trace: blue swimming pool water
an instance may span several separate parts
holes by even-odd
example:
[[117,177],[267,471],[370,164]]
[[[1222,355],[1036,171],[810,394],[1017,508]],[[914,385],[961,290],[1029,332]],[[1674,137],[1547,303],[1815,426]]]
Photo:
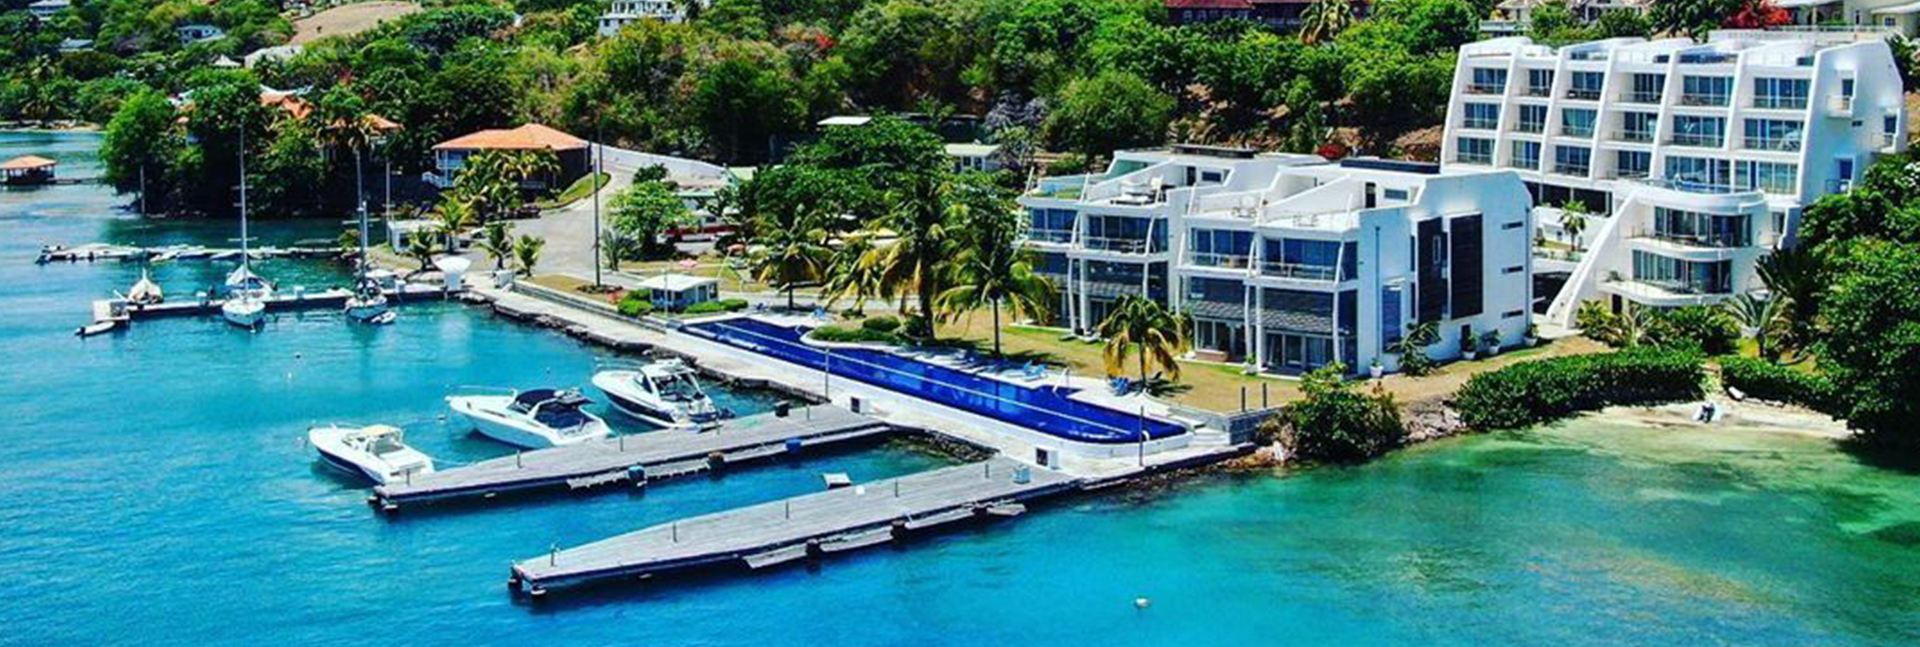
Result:
[[1186,432],[1184,428],[1174,423],[1086,403],[1067,397],[1074,391],[1051,386],[1028,387],[872,349],[833,349],[830,363],[827,353],[798,341],[807,331],[745,317],[692,325],[690,329],[723,342],[817,370],[831,365],[831,375],[841,376],[1066,439],[1094,443],[1138,443],[1143,429],[1149,439],[1166,438]]

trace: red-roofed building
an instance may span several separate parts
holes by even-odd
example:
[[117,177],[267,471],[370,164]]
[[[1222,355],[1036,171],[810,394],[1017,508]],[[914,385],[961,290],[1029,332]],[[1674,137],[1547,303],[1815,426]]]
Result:
[[483,130],[442,142],[433,147],[438,173],[431,181],[444,188],[451,185],[459,170],[465,166],[468,157],[485,150],[547,150],[555,153],[560,169],[555,177],[545,180],[530,180],[526,189],[543,189],[549,186],[564,187],[587,173],[590,166],[588,155],[590,142],[541,124],[529,123],[513,129],[493,129]]

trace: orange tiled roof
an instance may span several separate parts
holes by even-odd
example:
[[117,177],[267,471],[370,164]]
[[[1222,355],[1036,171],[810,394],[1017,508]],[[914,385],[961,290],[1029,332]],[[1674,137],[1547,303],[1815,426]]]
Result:
[[46,158],[32,155],[28,155],[9,160],[0,164],[0,170],[24,170],[55,166],[57,161]]
[[495,129],[483,130],[443,142],[435,146],[434,150],[472,150],[491,149],[524,150],[548,149],[557,151],[583,149],[589,145],[586,141],[544,125],[531,123],[512,129]]

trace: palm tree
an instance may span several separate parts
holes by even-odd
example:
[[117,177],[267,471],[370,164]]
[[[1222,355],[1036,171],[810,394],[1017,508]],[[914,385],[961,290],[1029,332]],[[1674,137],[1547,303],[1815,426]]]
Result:
[[1330,40],[1352,24],[1356,18],[1350,0],[1314,0],[1301,18],[1300,34],[1302,41],[1308,44],[1316,44]]
[[820,280],[829,250],[825,243],[827,236],[825,230],[809,223],[800,223],[793,228],[767,228],[755,242],[761,248],[756,259],[756,280],[780,288],[787,293],[789,310],[795,306],[794,290],[800,285]]
[[443,250],[438,237],[420,232],[408,237],[405,253],[409,256],[419,261],[420,266],[416,273],[422,273],[430,270],[434,256]]
[[507,261],[514,256],[514,241],[511,222],[498,221],[487,224],[483,229],[483,234],[477,244],[496,264],[496,269],[505,269]]
[[970,207],[963,202],[946,200],[956,192],[956,187],[942,184],[937,178],[915,177],[909,180],[905,189],[888,193],[888,200],[892,208],[883,221],[884,226],[896,235],[895,241],[882,253],[884,282],[890,289],[905,292],[911,290],[916,297],[926,337],[934,337],[934,300],[942,290],[941,275],[954,246],[951,223],[965,219],[965,214]]
[[1421,322],[1409,326],[1407,332],[1399,339],[1388,344],[1385,350],[1398,356],[1400,371],[1414,377],[1425,375],[1433,369],[1434,363],[1425,350],[1439,341],[1437,322]]
[[1001,310],[1003,304],[1017,316],[1037,317],[1045,313],[1054,293],[1049,281],[1033,272],[1029,256],[1022,247],[1019,238],[1021,221],[1017,213],[1010,209],[996,212],[976,211],[966,223],[967,243],[955,259],[956,285],[937,296],[939,310],[949,318],[972,312],[984,304],[990,304],[992,309],[995,355],[1002,355]]
[[1722,303],[1721,308],[1736,320],[1744,330],[1753,336],[1759,357],[1770,360],[1774,358],[1769,343],[1783,319],[1784,299],[1776,298],[1769,294],[1751,292],[1738,295]]
[[451,195],[435,207],[431,213],[445,239],[447,248],[451,250],[458,248],[457,236],[463,231],[472,227],[478,221],[476,210],[471,203],[459,195]]
[[1613,320],[1613,333],[1615,345],[1627,348],[1637,347],[1646,343],[1654,325],[1655,310],[1627,301]]
[[1187,315],[1170,310],[1156,301],[1140,295],[1123,295],[1115,303],[1111,314],[1097,326],[1097,333],[1107,340],[1103,353],[1107,373],[1112,374],[1122,372],[1129,356],[1137,356],[1140,378],[1143,384],[1147,381],[1149,364],[1155,365],[1164,370],[1170,380],[1177,380],[1181,371],[1175,356],[1188,350],[1192,320]]
[[842,242],[832,253],[832,258],[827,264],[827,277],[824,289],[828,307],[832,307],[844,299],[853,299],[853,313],[862,312],[869,299],[890,297],[892,293],[885,281],[884,271],[885,253],[873,243],[874,234],[870,232],[856,232],[845,237]]
[[641,242],[638,238],[631,234],[612,229],[601,232],[601,247],[608,269],[618,272],[623,261],[635,259],[640,256],[642,247]]
[[1584,203],[1570,200],[1562,205],[1562,228],[1566,233],[1575,252],[1580,251],[1580,238],[1587,226],[1590,213]]
[[1759,260],[1757,267],[1759,277],[1774,299],[1782,300],[1780,328],[1778,338],[1780,348],[1803,351],[1811,346],[1817,333],[1817,314],[1824,287],[1822,283],[1819,258],[1804,246],[1775,251]]
[[514,243],[513,250],[515,258],[524,273],[528,276],[532,276],[546,241],[542,238],[529,235],[521,235]]

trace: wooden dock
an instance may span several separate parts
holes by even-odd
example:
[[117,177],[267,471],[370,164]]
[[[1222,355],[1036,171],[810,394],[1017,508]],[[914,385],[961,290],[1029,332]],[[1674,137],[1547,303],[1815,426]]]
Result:
[[[131,304],[122,299],[102,299],[92,302],[91,313],[94,323],[111,322],[122,325],[129,321],[176,316],[211,315],[219,314],[224,299],[199,299],[177,300],[148,305]],[[281,312],[323,307],[342,307],[353,293],[343,287],[315,292],[305,293],[279,293],[265,300],[268,312]],[[384,290],[384,294],[394,301],[401,302],[441,297],[446,293],[440,285],[408,284],[401,288]]]
[[831,490],[661,524],[608,539],[527,559],[512,565],[509,583],[515,594],[543,595],[550,588],[706,566],[738,565],[763,568],[816,555],[843,552],[885,543],[908,534],[971,519],[1017,516],[1026,510],[1021,501],[1077,489],[1078,479],[1000,456],[983,461]]
[[836,406],[819,405],[792,410],[785,418],[771,413],[730,420],[711,430],[665,430],[520,453],[416,477],[407,482],[376,487],[369,503],[389,512],[401,504],[468,497],[488,497],[505,492],[534,489],[580,490],[622,482],[638,484],[697,473],[727,465],[786,454],[793,451],[892,434],[894,429],[877,420]]
[[[44,265],[51,263],[152,261],[157,263],[177,260],[238,261],[243,252],[237,248],[216,248],[192,245],[181,245],[154,247],[100,243],[92,243],[76,246],[44,246],[34,262]],[[270,246],[250,249],[244,253],[254,260],[277,258],[335,258],[342,255],[338,247],[300,246],[278,247]]]

